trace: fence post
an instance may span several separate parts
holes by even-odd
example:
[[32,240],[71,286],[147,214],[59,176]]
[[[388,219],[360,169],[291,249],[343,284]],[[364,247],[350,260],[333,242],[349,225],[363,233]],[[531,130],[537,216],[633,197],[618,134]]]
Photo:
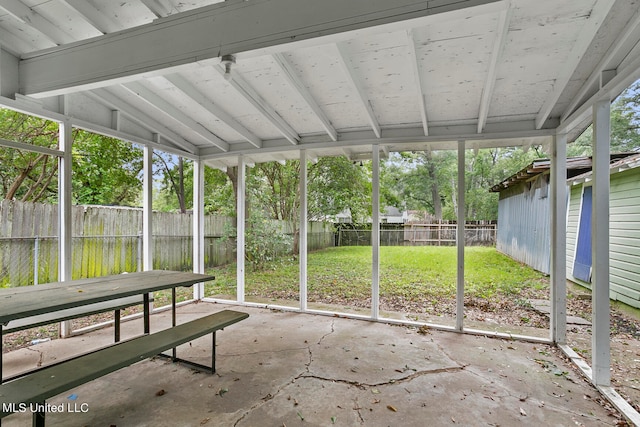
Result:
[[34,285],[37,285],[39,282],[38,272],[39,268],[39,236],[35,235],[34,246],[34,280],[33,278]]

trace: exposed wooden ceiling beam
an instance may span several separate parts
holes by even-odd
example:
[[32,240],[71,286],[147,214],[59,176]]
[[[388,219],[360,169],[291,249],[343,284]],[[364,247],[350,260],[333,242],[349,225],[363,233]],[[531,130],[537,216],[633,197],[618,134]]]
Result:
[[167,116],[181,125],[196,133],[213,145],[224,152],[229,151],[229,144],[218,137],[209,130],[175,107],[150,90],[140,83],[136,82],[131,82],[121,86],[157,110],[163,113]]
[[165,1],[161,0],[141,0],[142,3],[158,18],[170,15],[171,13],[172,6]]
[[597,92],[601,86],[600,81],[602,73],[606,70],[613,69],[617,69],[620,64],[625,59],[628,52],[640,42],[640,9],[638,9],[621,32],[613,44],[613,48],[608,50],[606,54],[583,85],[578,93],[573,99],[561,117],[561,122],[565,121],[585,99]]
[[185,139],[169,129],[163,124],[157,121],[133,106],[125,102],[120,98],[112,93],[107,89],[96,89],[96,90],[85,92],[86,95],[92,98],[99,103],[112,109],[117,110],[128,117],[129,119],[152,132],[160,134],[177,146],[189,152],[193,153],[197,153],[197,148]]
[[490,61],[488,70],[483,88],[481,101],[479,111],[477,133],[482,133],[485,126],[489,111],[490,103],[492,98],[496,80],[497,66],[501,58],[509,29],[509,25],[511,13],[510,0],[505,2],[505,9],[500,13]]
[[273,55],[273,59],[280,68],[284,76],[292,87],[298,92],[320,122],[322,126],[333,141],[337,141],[337,132],[326,115],[297,74],[293,67],[282,54],[277,53]]
[[208,98],[185,79],[178,74],[172,74],[163,77],[170,83],[185,95],[235,131],[244,139],[250,143],[255,147],[260,148],[262,145],[262,140],[246,128],[229,114]]
[[407,43],[414,79],[416,86],[416,94],[418,98],[418,105],[425,136],[429,136],[426,99],[420,64],[416,51],[416,45],[412,30],[407,30]]
[[[298,144],[300,137],[296,131],[259,95],[251,85],[247,82],[236,72],[232,70],[231,77],[228,81],[238,94],[254,106],[259,113],[267,120],[292,144]],[[219,66],[212,67],[224,78],[225,71]]]
[[97,30],[104,34],[117,31],[124,29],[122,25],[97,9],[89,2],[85,0],[59,0],[70,8],[76,11],[83,19]]
[[322,0],[255,0],[250,2],[238,1],[227,1],[157,19],[152,23],[56,48],[33,53],[23,59],[20,68],[23,94],[42,97],[50,96],[120,83],[130,77],[230,54],[241,55],[269,54],[291,49],[292,43],[310,45],[324,44],[348,37],[354,32],[379,31],[381,26],[396,27],[411,19],[434,20],[446,12],[449,17],[478,13],[472,7],[499,4],[498,0],[441,0],[435,1],[389,0]]
[[380,126],[378,122],[361,80],[353,66],[346,51],[345,47],[339,43],[336,44],[337,56],[338,61],[355,93],[366,114],[367,119],[376,137],[380,138],[381,134]]
[[593,40],[594,37],[604,21],[611,8],[616,0],[598,0],[594,6],[582,29],[576,38],[576,42],[571,52],[564,62],[563,68],[561,72],[558,76],[551,92],[545,101],[536,118],[536,128],[541,129],[545,124],[562,93],[566,88],[570,80],[576,69]]
[[70,43],[76,41],[73,37],[66,33],[34,10],[18,0],[3,0],[0,7],[5,10],[11,15],[23,23],[30,26],[35,29],[55,44],[61,44]]

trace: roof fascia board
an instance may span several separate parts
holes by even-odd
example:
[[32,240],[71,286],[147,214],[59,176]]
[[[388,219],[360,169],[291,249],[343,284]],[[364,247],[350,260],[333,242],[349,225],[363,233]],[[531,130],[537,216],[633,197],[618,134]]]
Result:
[[[346,2],[339,0],[256,0],[249,2],[236,0],[219,3],[159,19],[149,24],[33,53],[21,61],[21,92],[28,95],[43,97],[62,94],[84,89],[92,85],[121,83],[119,79],[176,66],[218,57],[227,54],[239,54],[267,48],[278,48],[271,53],[284,50],[293,43],[306,40],[326,43],[326,37],[360,30],[357,34],[370,27],[402,23],[407,26],[407,21],[456,11],[469,14],[484,12],[473,7],[496,4],[502,7],[500,0],[433,0],[429,1],[407,0],[353,0]],[[459,16],[453,12],[450,17]]]

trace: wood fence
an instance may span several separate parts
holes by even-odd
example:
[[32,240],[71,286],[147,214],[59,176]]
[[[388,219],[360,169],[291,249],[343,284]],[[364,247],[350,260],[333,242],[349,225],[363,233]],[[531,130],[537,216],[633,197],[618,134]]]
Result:
[[[457,223],[453,221],[449,222],[443,221],[442,222],[420,223],[409,223],[393,227],[385,226],[380,230],[380,245],[385,246],[452,246],[456,245]],[[491,246],[496,244],[497,221],[470,221],[465,224],[465,246]],[[338,231],[337,246],[371,246],[371,229],[342,228]]]
[[[142,209],[132,208],[91,206],[75,206],[72,210],[72,278],[96,277],[140,270],[142,255]],[[3,200],[0,204],[0,286],[20,286],[58,281],[58,243],[57,206]],[[181,214],[154,212],[152,221],[153,235],[153,269],[192,270],[192,213]],[[222,238],[234,223],[234,218],[208,215],[204,219],[204,250],[205,268],[211,268],[235,261],[235,241]],[[308,250],[333,246],[334,234],[330,225],[319,223],[309,223]],[[291,229],[290,225],[282,224],[283,230]]]

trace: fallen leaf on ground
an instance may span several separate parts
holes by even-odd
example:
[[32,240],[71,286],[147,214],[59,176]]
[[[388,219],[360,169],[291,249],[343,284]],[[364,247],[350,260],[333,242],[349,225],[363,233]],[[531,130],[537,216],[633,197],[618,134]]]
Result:
[[397,410],[394,406],[390,405],[387,405],[387,407],[390,411],[395,412],[397,412]]

